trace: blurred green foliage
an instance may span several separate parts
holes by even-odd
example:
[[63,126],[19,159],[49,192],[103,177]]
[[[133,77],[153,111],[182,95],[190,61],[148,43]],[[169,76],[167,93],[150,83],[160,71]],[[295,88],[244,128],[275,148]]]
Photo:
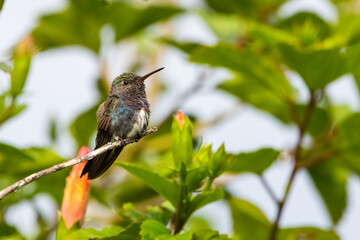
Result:
[[[173,118],[171,110],[160,124],[158,132],[127,148],[121,157],[123,161],[116,164],[130,173],[119,178],[110,173],[92,184],[91,199],[104,208],[115,209],[116,217],[111,216],[105,221],[108,226],[101,230],[90,228],[81,229],[77,224],[69,231],[60,217],[57,227],[43,222],[40,211],[36,210],[40,229],[39,239],[45,239],[56,231],[56,239],[149,239],[203,240],[212,239],[293,240],[297,239],[316,240],[339,240],[336,230],[347,207],[347,183],[350,176],[360,174],[360,114],[346,105],[336,105],[326,91],[328,85],[346,74],[352,75],[360,91],[360,17],[355,0],[332,0],[338,15],[337,21],[330,22],[315,13],[302,11],[289,16],[280,13],[281,8],[291,1],[281,0],[202,0],[200,7],[183,9],[174,2],[157,3],[150,1],[140,3],[133,1],[69,0],[67,6],[58,12],[44,15],[26,38],[15,46],[10,62],[0,62],[0,70],[8,74],[11,80],[8,88],[0,91],[0,127],[24,111],[27,106],[21,102],[33,56],[39,52],[76,45],[88,50],[101,60],[101,49],[127,40],[136,43],[140,49],[147,49],[132,68],[144,67],[144,58],[148,63],[161,55],[164,48],[175,48],[185,53],[191,63],[226,69],[232,76],[219,84],[215,90],[228,94],[243,104],[247,104],[267,114],[280,124],[296,127],[299,131],[298,147],[290,150],[263,148],[250,152],[228,153],[224,144],[214,151],[211,144],[199,143],[198,131],[202,123],[195,117]],[[250,173],[260,178],[281,156],[280,152],[287,152],[295,166],[295,171],[302,169],[308,172],[328,212],[333,228],[323,229],[307,226],[277,229],[276,239],[269,236],[275,224],[256,205],[243,199],[238,199],[226,190],[226,182],[216,180],[225,176]],[[50,121],[50,147],[35,147],[21,148],[0,142],[0,189],[30,174],[60,162],[67,158],[57,151],[54,145],[60,133],[57,121]],[[63,170],[32,183],[2,200],[0,206],[0,239],[24,239],[17,229],[9,225],[4,216],[9,208],[26,199],[32,199],[40,193],[47,193],[57,204],[61,203],[67,170]],[[68,128],[77,147],[90,145],[97,127],[95,114],[98,105],[106,97],[109,79],[103,74],[103,66],[99,66],[98,82],[99,98],[87,109],[75,116]],[[157,28],[164,30],[174,28],[173,21],[178,15],[198,15],[218,40],[211,46],[196,42],[180,42],[171,32],[159,37],[152,31]],[[232,214],[233,236],[227,236],[209,228],[210,222],[202,228],[188,221],[197,210],[220,199],[227,203]],[[301,77],[309,98],[305,100],[299,96],[299,90],[289,77],[289,73],[294,73]],[[109,25],[115,35],[111,43],[103,40],[102,30]],[[154,98],[167,89],[156,90]],[[305,144],[301,141],[305,135],[309,140]],[[0,0],[0,11],[5,2]]]

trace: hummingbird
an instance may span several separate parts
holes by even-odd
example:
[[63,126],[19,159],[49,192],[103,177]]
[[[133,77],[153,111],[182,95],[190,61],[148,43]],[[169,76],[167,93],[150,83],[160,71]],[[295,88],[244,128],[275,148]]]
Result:
[[[144,80],[151,76],[153,74],[160,71],[165,68],[160,68],[143,76],[139,76],[133,73],[124,73],[114,79],[107,99],[100,105],[97,111],[97,118],[98,126],[96,140],[96,149],[110,142],[121,139],[134,138],[138,138],[147,128],[150,115],[150,107],[146,96]],[[87,173],[88,173],[88,179],[92,180],[100,176],[108,170],[123,149],[123,145],[96,156],[93,160],[87,162],[81,174],[81,177]]]

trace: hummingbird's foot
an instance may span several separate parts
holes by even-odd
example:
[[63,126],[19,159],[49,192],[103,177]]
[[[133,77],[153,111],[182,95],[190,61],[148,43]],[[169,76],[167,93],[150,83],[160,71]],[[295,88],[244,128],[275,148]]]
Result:
[[114,137],[115,141],[121,141],[122,143],[122,139],[118,136],[116,136]]
[[124,146],[124,142],[123,139],[118,136],[115,136],[114,139],[116,141],[120,141],[122,146],[123,144]]

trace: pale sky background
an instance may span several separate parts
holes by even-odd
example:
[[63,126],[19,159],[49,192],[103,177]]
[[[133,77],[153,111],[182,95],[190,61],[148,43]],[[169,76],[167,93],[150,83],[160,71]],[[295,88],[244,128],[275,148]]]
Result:
[[[10,121],[0,129],[0,142],[10,143],[18,147],[43,146],[48,144],[47,131],[48,119],[55,117],[63,128],[59,149],[66,155],[73,153],[75,149],[65,128],[77,114],[92,105],[96,100],[95,79],[98,74],[98,60],[88,51],[74,46],[65,49],[53,50],[38,54],[33,60],[23,99],[29,106],[27,110],[17,118]],[[273,147],[279,149],[291,149],[297,137],[296,129],[284,126],[272,117],[249,106],[244,106],[235,117],[203,133],[204,141],[212,143],[216,148],[224,141],[229,152],[251,151],[261,147]],[[36,20],[40,15],[63,8],[67,3],[63,0],[7,0],[0,15],[0,62],[7,59],[9,49],[26,35],[36,24]],[[285,227],[304,226],[331,227],[331,223],[324,207],[306,172],[300,172],[296,179],[282,217],[281,226]],[[167,95],[161,97],[157,109],[153,109],[152,121],[161,119],[162,109],[170,109],[169,102],[188,89],[204,66],[197,66],[186,61],[186,56],[175,49],[169,48],[158,66],[166,66],[165,70],[160,73],[160,77],[166,82],[170,89]],[[212,76],[207,79],[209,86],[187,101],[182,108],[187,113],[196,113],[202,119],[206,119],[234,106],[236,102],[234,98],[213,89],[215,84],[229,74],[224,70],[211,70]],[[269,219],[274,220],[276,208],[256,176],[248,174],[242,174],[227,187],[236,196],[249,200],[262,209]],[[337,228],[342,240],[355,240],[360,236],[360,186],[358,177],[352,177],[348,185],[348,202],[347,209],[342,220]],[[185,15],[175,18],[174,23],[176,30],[176,38],[180,40],[193,40],[211,44],[216,42],[216,38],[198,16]],[[327,0],[299,0],[290,2],[280,10],[279,14],[290,15],[300,10],[314,11],[329,21],[336,21],[337,13]],[[359,109],[359,97],[354,82],[350,76],[345,76],[330,85],[327,90],[336,103],[346,103],[354,109]],[[31,202],[24,201],[9,210],[6,219],[16,225],[24,233],[30,236],[37,230],[31,223],[35,221]],[[214,228],[223,233],[231,233],[232,229],[229,210],[224,202],[217,202],[197,211],[197,215],[211,217]],[[291,168],[288,162],[274,164],[265,175],[278,196],[282,196]],[[132,49],[123,44],[111,49],[112,66],[109,74],[113,77],[127,70],[127,64],[122,60]],[[55,222],[57,206],[47,196],[39,196],[34,203],[43,209],[48,219]],[[288,76],[300,89],[304,99],[306,98],[303,84],[297,75],[289,72]],[[0,73],[0,91],[8,87],[8,76]],[[200,4],[198,0],[180,1],[184,7]]]

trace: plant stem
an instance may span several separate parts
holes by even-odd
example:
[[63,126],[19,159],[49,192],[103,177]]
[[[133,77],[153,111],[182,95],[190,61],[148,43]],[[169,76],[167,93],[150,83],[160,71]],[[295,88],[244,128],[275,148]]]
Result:
[[311,92],[310,99],[305,112],[304,116],[302,120],[298,125],[299,134],[297,143],[294,150],[294,166],[289,179],[287,185],[283,198],[278,204],[278,209],[276,218],[272,228],[270,234],[269,240],[275,240],[278,232],[280,220],[283,212],[284,207],[288,198],[289,194],[299,167],[299,163],[301,156],[301,149],[304,136],[313,112],[314,108],[316,104],[317,97],[315,93]]
[[11,100],[11,102],[9,106],[7,106],[2,115],[0,118],[0,125],[1,125],[5,122],[10,118],[15,106],[15,97],[12,97]]
[[187,189],[185,184],[187,172],[186,171],[186,167],[184,163],[182,161],[181,165],[180,174],[180,189],[179,204],[176,212],[174,216],[174,222],[173,227],[174,225],[173,233],[174,235],[180,232],[185,224],[188,218],[188,205],[189,207],[188,200],[188,194]]
[[0,0],[0,12],[2,10],[5,0]]
[[139,138],[133,139],[128,139],[111,142],[81,157],[75,158],[48,168],[32,174],[25,178],[20,180],[4,189],[0,191],[0,201],[6,196],[11,193],[28,184],[46,175],[59,171],[63,169],[85,161],[92,160],[96,156],[107,151],[120,146],[125,146],[139,140],[143,137],[157,131],[157,128],[150,128],[143,133]]
[[277,198],[273,190],[270,186],[266,180],[263,175],[260,175],[260,180],[265,189],[268,193],[269,195],[276,204],[279,204],[280,202]]
[[204,191],[208,191],[211,190],[211,187],[214,180],[213,178],[209,178],[204,189]]

